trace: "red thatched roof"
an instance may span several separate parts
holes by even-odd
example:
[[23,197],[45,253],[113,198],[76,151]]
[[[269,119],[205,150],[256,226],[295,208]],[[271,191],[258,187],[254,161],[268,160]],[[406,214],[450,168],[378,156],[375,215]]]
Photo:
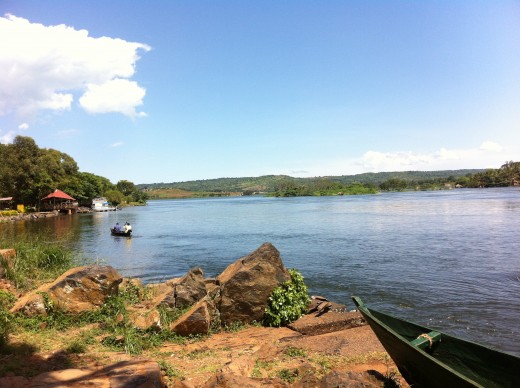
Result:
[[64,192],[58,189],[57,189],[52,193],[41,199],[43,200],[47,200],[56,198],[57,199],[63,199],[70,200],[74,200],[74,198],[73,198]]

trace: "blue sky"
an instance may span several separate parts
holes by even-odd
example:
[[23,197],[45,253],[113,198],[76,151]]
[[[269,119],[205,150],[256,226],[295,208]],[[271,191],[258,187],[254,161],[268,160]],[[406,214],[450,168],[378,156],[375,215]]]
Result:
[[81,170],[106,177],[114,183],[124,178],[136,183],[170,182],[203,179],[284,174],[303,177],[353,174],[365,172],[499,167],[508,160],[520,161],[520,3],[516,1],[217,1],[127,1],[1,0],[0,13],[0,142],[9,144],[16,135],[32,136],[40,147],[57,149],[75,158]]

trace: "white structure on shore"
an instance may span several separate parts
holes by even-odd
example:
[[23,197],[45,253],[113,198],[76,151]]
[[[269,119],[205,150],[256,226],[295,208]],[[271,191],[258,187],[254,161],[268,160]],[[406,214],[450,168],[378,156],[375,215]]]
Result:
[[98,212],[116,211],[118,207],[111,206],[105,197],[97,197],[92,200],[92,206],[91,206],[93,211]]

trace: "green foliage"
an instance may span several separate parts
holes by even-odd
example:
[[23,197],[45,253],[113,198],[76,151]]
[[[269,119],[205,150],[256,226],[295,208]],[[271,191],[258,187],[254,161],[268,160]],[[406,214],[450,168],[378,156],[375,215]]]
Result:
[[136,189],[133,183],[125,180],[119,181],[117,186],[113,184],[106,178],[89,173],[81,172],[73,158],[65,153],[52,149],[39,148],[31,137],[16,136],[12,144],[0,144],[0,193],[0,197],[13,197],[13,204],[24,204],[28,207],[39,207],[41,198],[58,188],[66,192],[77,200],[80,205],[88,206],[93,198],[100,196],[106,196],[107,191],[114,190],[120,193],[122,198],[118,203],[132,201],[142,203],[146,200],[146,195],[141,194],[140,190]]
[[134,183],[127,180],[120,180],[116,185],[117,190],[124,194],[122,195],[128,196],[132,194],[135,190],[135,186]]
[[74,340],[66,347],[65,352],[69,353],[70,354],[74,354],[85,353],[87,349],[87,343],[78,339],[77,339],[75,340]]
[[520,162],[508,161],[498,169],[489,169],[475,174],[469,177],[468,187],[506,187],[520,184]]
[[105,196],[110,203],[116,206],[125,202],[125,198],[124,194],[117,190],[108,190],[105,194]]
[[302,316],[306,311],[309,305],[310,301],[307,291],[307,287],[304,282],[304,278],[299,272],[294,269],[290,269],[291,280],[286,281],[282,286],[276,288],[273,292],[268,301],[268,305],[265,311],[264,320],[264,325],[268,326],[277,327],[284,326],[294,321]]
[[143,298],[143,290],[139,285],[132,281],[128,281],[124,287],[119,287],[119,296],[128,303],[132,305],[139,303]]
[[298,377],[299,373],[297,369],[292,370],[288,369],[281,369],[277,374],[279,378],[289,383],[293,383],[296,379]]
[[12,325],[12,318],[10,313],[5,309],[1,307],[0,308],[0,350],[8,344],[9,336],[9,335],[12,331],[13,326]]
[[380,184],[380,186],[381,190],[386,191],[404,191],[408,186],[408,185],[407,181],[399,178],[394,177],[396,178],[391,178],[387,180]]
[[184,379],[184,376],[182,372],[174,367],[169,363],[163,360],[159,360],[158,363],[161,369],[167,377],[173,378]]
[[273,194],[280,190],[280,197],[286,189],[288,195],[299,188],[307,188],[304,195],[315,195],[314,192],[318,192],[332,190],[332,192],[345,191],[345,187],[358,184],[376,191],[380,184],[391,178],[398,178],[407,182],[409,188],[413,188],[418,183],[435,181],[439,183],[444,183],[450,178],[457,179],[482,171],[478,169],[467,169],[463,170],[421,171],[366,173],[354,175],[332,176],[324,178],[298,178],[282,175],[269,175],[257,177],[229,178],[223,178],[183,182],[140,184],[136,188],[147,190],[172,188],[185,190],[191,192],[241,192],[245,195],[250,195],[254,193]]
[[307,357],[307,352],[303,349],[292,347],[288,347],[284,352],[285,355],[291,358],[302,357]]
[[9,312],[10,308],[14,302],[15,298],[14,295],[4,291],[0,291],[0,350],[6,346],[8,342],[8,338],[13,329],[12,316]]
[[12,281],[18,289],[25,290],[33,288],[38,284],[53,280],[67,270],[73,267],[75,263],[72,251],[58,242],[48,242],[43,235],[33,234],[23,237],[19,237],[10,239],[6,238],[0,238],[0,246],[10,247],[16,249],[16,256],[11,266],[6,266],[6,278]]
[[251,325],[244,323],[240,321],[236,321],[225,325],[223,328],[224,331],[232,333],[235,333],[245,329],[251,326]]

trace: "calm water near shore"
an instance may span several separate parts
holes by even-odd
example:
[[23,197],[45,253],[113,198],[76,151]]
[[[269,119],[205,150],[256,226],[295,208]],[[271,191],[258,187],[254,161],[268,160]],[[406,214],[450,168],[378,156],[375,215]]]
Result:
[[[358,295],[371,307],[478,342],[520,355],[520,190],[516,188],[500,189],[463,189],[450,191],[397,193],[361,196],[281,198],[244,197],[219,199],[197,199],[150,201],[147,207],[127,208],[119,212],[67,216],[35,221],[0,225],[0,232],[18,235],[43,230],[51,238],[72,246],[78,255],[115,267],[122,275],[139,277],[146,282],[158,282],[185,274],[192,267],[201,267],[207,276],[215,276],[236,259],[250,253],[265,242],[270,242],[280,251],[285,265],[299,270],[304,276],[310,292],[353,307],[350,296]],[[133,238],[112,237],[108,229],[117,222],[123,223],[128,221],[134,226]]]

